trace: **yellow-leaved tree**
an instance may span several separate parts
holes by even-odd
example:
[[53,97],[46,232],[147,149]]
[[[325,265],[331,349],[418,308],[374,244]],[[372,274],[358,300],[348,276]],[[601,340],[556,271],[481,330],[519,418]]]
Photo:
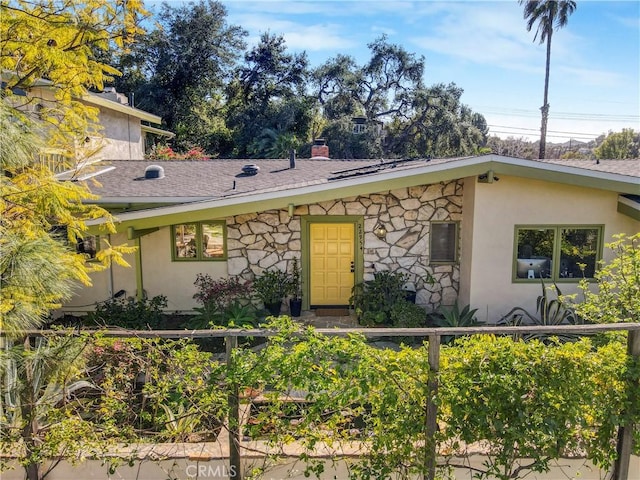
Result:
[[[71,295],[75,283],[89,283],[89,272],[96,268],[103,268],[113,261],[126,265],[122,255],[133,251],[131,247],[109,245],[99,253],[100,264],[87,264],[83,255],[76,253],[74,243],[87,233],[85,221],[101,217],[112,220],[108,212],[92,204],[95,197],[85,184],[57,181],[50,169],[38,159],[45,147],[61,149],[76,162],[77,146],[87,133],[99,130],[96,110],[81,101],[90,88],[101,89],[104,81],[119,72],[100,60],[102,53],[110,49],[125,49],[141,31],[139,23],[146,14],[141,0],[119,0],[107,2],[100,0],[0,0],[0,72],[2,76],[2,97],[0,103],[0,165],[2,178],[0,185],[0,332],[17,336],[21,330],[42,325],[50,311]],[[37,93],[46,91],[48,95],[46,103]],[[105,231],[113,231],[113,223],[107,222]],[[39,108],[31,108],[34,101]]]

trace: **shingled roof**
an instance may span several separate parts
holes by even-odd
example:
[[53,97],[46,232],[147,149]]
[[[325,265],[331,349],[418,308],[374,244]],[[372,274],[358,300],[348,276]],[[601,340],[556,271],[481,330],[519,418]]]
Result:
[[[391,169],[408,169],[426,165],[427,160],[346,160],[324,159],[296,159],[295,168],[291,169],[289,160],[275,159],[245,160],[217,159],[215,160],[143,161],[124,160],[100,162],[100,168],[116,167],[95,177],[99,184],[89,184],[92,191],[101,197],[101,203],[143,202],[148,203],[179,203],[269,191],[284,191],[294,188],[325,183]],[[164,172],[164,178],[145,179],[145,169],[152,165],[161,166]],[[255,165],[260,169],[256,175],[249,175],[241,170],[248,165]],[[445,163],[456,159],[428,160],[434,164]]]
[[[525,160],[489,155],[478,157],[466,157],[441,159],[372,160],[304,159],[296,159],[295,168],[290,168],[290,161],[279,159],[242,160],[230,159],[163,161],[138,160],[114,160],[100,162],[99,168],[102,173],[95,176],[97,182],[89,182],[90,189],[101,197],[99,203],[137,203],[154,204],[183,203],[248,195],[267,192],[283,192],[304,187],[324,185],[331,189],[330,184],[345,181],[356,182],[362,177],[369,179],[392,173],[408,176],[433,170],[443,171],[477,159],[477,163],[499,161],[520,168],[550,170],[555,170],[594,177],[594,173],[609,174],[631,183],[637,183],[640,176],[640,160],[602,160],[598,162],[589,160]],[[145,179],[145,169],[154,164],[163,167],[164,178]],[[250,164],[260,167],[256,175],[244,174],[243,167]]]

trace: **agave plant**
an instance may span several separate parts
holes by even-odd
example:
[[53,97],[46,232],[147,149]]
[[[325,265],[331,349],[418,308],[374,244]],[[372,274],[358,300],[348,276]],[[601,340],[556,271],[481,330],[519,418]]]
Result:
[[[457,302],[451,306],[440,306],[435,312],[428,315],[431,324],[438,327],[470,327],[480,325],[484,322],[479,322],[475,316],[477,309],[471,309],[470,305],[466,305],[461,311]],[[443,343],[450,343],[456,336],[447,335],[442,338]]]
[[[522,307],[515,307],[499,320],[498,324],[503,324],[515,326],[525,325],[538,326],[567,325],[576,325],[584,323],[581,317],[577,315],[572,305],[562,300],[562,293],[555,282],[552,287],[547,287],[541,278],[542,294],[536,298],[536,313],[534,315]],[[549,335],[545,334],[525,335],[525,338],[545,338]],[[570,340],[576,337],[568,334],[560,337],[565,340]],[[555,291],[556,298],[552,298],[549,294],[550,289]]]

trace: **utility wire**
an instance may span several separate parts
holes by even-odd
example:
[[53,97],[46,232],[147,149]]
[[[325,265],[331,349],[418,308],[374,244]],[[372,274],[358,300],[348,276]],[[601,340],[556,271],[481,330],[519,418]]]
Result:
[[[637,122],[640,126],[640,115],[599,114],[595,113],[558,112],[555,112],[551,110],[549,114],[549,119],[565,119],[583,121],[607,120],[613,122]],[[537,117],[541,114],[536,110],[518,109],[504,109],[492,107],[474,107],[479,112],[490,113],[508,116],[533,117]]]
[[[506,131],[494,130],[493,129],[489,131],[490,134],[494,134],[498,133],[510,135],[514,137],[523,136],[534,136],[529,133],[522,133]],[[590,141],[595,140],[596,136],[592,137],[571,136],[571,140],[578,140],[583,141],[581,140]],[[548,133],[547,138],[559,138],[566,139],[567,137],[563,135],[549,135]]]
[[[518,127],[499,125],[487,125],[490,127],[500,128],[513,129],[530,131],[537,132],[541,131],[537,128]],[[600,134],[593,134],[582,132],[569,132],[563,131],[547,130],[548,133],[558,133],[574,135],[587,136],[592,136],[596,137]]]

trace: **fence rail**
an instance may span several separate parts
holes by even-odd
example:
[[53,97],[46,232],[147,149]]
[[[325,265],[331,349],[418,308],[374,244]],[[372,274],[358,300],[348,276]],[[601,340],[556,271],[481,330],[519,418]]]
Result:
[[[559,335],[572,334],[581,336],[614,331],[628,331],[627,354],[640,363],[640,323],[614,323],[612,324],[536,326],[494,326],[446,328],[314,328],[315,332],[329,336],[348,336],[354,334],[362,335],[366,338],[379,337],[428,337],[428,361],[431,372],[436,373],[440,370],[440,337],[452,335],[516,335],[529,334]],[[178,339],[213,338],[225,338],[227,363],[232,361],[234,349],[238,348],[238,337],[270,337],[280,334],[276,331],[265,329],[218,329],[196,330],[159,330],[149,331],[118,329],[86,330],[26,330],[21,332],[24,337],[32,336],[98,334],[107,337],[125,338],[129,337]],[[229,457],[231,477],[235,480],[242,480],[241,467],[240,416],[239,409],[240,401],[238,389],[233,387],[229,393]],[[633,424],[619,425],[617,444],[617,457],[613,471],[612,480],[630,480],[629,471],[633,445]],[[426,431],[432,438],[437,429],[437,406],[434,400],[438,390],[437,374],[428,384],[429,393],[426,400]],[[424,480],[434,480],[436,476],[436,441],[430,441],[425,453],[428,470],[424,476]],[[627,385],[630,390],[636,385]],[[5,336],[0,330],[0,337]],[[634,378],[632,382],[640,381]]]

